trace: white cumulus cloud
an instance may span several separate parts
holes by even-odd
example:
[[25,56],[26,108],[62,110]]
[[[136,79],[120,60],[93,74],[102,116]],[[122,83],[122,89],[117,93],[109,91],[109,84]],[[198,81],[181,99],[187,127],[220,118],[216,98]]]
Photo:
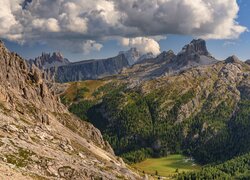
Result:
[[22,26],[20,24],[17,20],[15,16],[15,12],[21,9],[20,2],[21,4],[21,0],[15,0],[9,1],[11,0],[2,0],[4,1],[0,1],[0,37],[15,41],[17,41],[21,39]]
[[33,28],[36,28],[43,31],[48,32],[59,32],[60,30],[60,26],[59,28],[58,22],[57,20],[53,18],[48,18],[50,19],[34,19],[32,22]]
[[174,34],[181,34],[198,36],[207,38],[220,39],[224,39],[237,38],[242,32],[247,31],[245,27],[239,25],[235,20],[237,18],[237,14],[239,10],[236,0],[161,0],[147,0],[143,1],[139,0],[116,0],[115,3],[118,9],[122,14],[122,18],[121,22],[128,27],[136,27],[138,31],[149,35]]
[[160,46],[157,41],[156,41],[153,39],[145,37],[138,37],[134,38],[123,38],[121,39],[121,43],[123,46],[132,47],[136,47],[140,52],[145,53],[151,52],[155,55],[158,55],[160,52]]
[[[0,38],[21,42],[44,42],[50,45],[62,46],[66,46],[65,42],[69,42],[68,46],[75,44],[76,51],[80,50],[84,52],[88,52],[94,50],[99,50],[102,46],[99,42],[103,42],[107,39],[119,39],[124,38],[124,41],[128,42],[126,46],[136,46],[143,51],[150,51],[157,53],[159,49],[158,39],[151,37],[160,37],[169,34],[191,35],[208,39],[234,39],[247,30],[247,28],[237,23],[237,15],[239,8],[236,0],[140,0],[0,0]],[[66,49],[72,49],[71,47]]]
[[85,53],[90,53],[92,51],[100,51],[103,46],[103,45],[94,41],[90,40],[87,41],[83,43],[82,44],[82,48]]

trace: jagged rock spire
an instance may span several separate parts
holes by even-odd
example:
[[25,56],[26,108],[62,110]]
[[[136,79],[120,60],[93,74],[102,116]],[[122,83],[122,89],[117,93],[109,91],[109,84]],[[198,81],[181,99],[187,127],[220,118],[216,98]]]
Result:
[[191,41],[192,42],[184,46],[182,50],[178,55],[182,55],[183,54],[187,55],[196,54],[201,55],[210,56],[210,54],[207,49],[206,45],[206,41],[202,39],[195,39]]

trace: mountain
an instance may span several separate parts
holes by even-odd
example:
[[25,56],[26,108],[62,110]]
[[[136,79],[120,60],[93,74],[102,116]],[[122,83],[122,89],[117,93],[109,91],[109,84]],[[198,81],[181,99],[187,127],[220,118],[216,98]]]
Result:
[[[132,163],[140,161],[148,157],[158,157],[176,153],[182,153],[194,157],[196,161],[202,164],[223,162],[234,157],[250,152],[250,138],[249,134],[250,128],[249,120],[250,106],[250,66],[236,57],[232,56],[223,61],[218,61],[209,54],[203,40],[194,40],[190,44],[186,45],[180,53],[176,55],[171,51],[164,52],[155,58],[142,61],[125,70],[119,75],[108,79],[85,81],[68,84],[65,92],[61,94],[61,100],[69,109],[73,113],[83,119],[86,119],[101,131],[114,149],[116,153],[124,158],[127,162]],[[143,81],[136,83],[136,79],[144,78]],[[170,73],[170,70],[176,70],[175,73]],[[150,78],[145,78],[145,74],[150,76]],[[158,74],[156,70],[161,70]]]
[[207,49],[205,40],[200,39],[196,39],[198,40],[193,40],[188,44],[183,47],[181,51],[176,56],[172,50],[167,52],[165,51],[163,52],[155,58],[145,59],[137,63],[130,68],[125,69],[122,73],[127,75],[129,79],[133,78],[140,81],[147,79],[151,79],[169,74],[174,74],[189,68],[206,65],[210,65],[219,62],[215,58],[211,56]]
[[121,54],[117,56],[112,58],[96,60],[87,60],[79,62],[74,63],[70,63],[70,64],[65,66],[61,66],[56,69],[56,73],[55,77],[57,82],[69,82],[82,80],[91,79],[97,79],[117,74],[119,74],[122,69],[126,67],[130,67],[127,59],[124,54]]
[[212,64],[217,62],[217,60],[211,56],[211,55],[208,51],[206,46],[206,42],[205,41],[201,39],[196,39],[198,40],[192,40],[191,43],[183,47],[182,51],[179,53],[178,54],[175,63],[174,61],[171,68],[176,69],[188,68],[196,66],[207,65]]
[[246,60],[245,62],[250,65],[250,60]]
[[126,76],[131,79],[135,79],[135,81],[139,81],[147,79],[150,79],[168,74],[178,73],[180,71],[193,67],[212,64],[219,62],[211,56],[207,49],[205,41],[201,39],[197,39],[184,46],[181,52],[176,55],[171,50],[167,52],[165,51],[156,57],[151,53],[143,54],[139,52],[136,48],[132,48],[129,50],[120,52],[118,56],[112,58],[96,60],[89,60],[73,63],[71,63],[48,70],[47,71],[50,77],[58,82],[68,82],[84,80],[91,79],[99,79],[114,75],[122,74]]
[[15,53],[12,53],[7,50],[2,42],[0,42],[0,141],[0,178],[5,179],[102,179],[141,179],[141,177],[128,169],[122,160],[114,155],[113,151],[109,144],[103,140],[101,133],[92,125],[72,115],[54,94],[48,86],[43,78],[43,72],[33,65],[29,67],[25,60]]
[[145,54],[140,53],[136,48],[132,48],[129,50],[124,52],[120,52],[119,55],[111,58],[106,59],[92,60],[87,60],[68,64],[68,65],[58,67],[55,71],[56,72],[55,77],[56,81],[59,82],[68,82],[84,80],[89,79],[99,79],[110,76],[120,74],[120,73],[123,69],[128,68],[135,63],[143,60],[146,59],[154,57],[155,56],[151,53]]
[[117,56],[105,59],[97,59],[80,61],[80,62],[71,63],[66,59],[59,53],[53,53],[52,55],[44,53],[39,57],[34,60],[29,60],[29,64],[33,64],[46,72],[46,79],[53,80],[59,82],[67,82],[83,80],[90,79],[98,79],[118,74],[125,68],[129,67],[137,62],[141,61],[145,59],[153,58],[155,56],[151,53],[143,54],[139,52],[136,48],[132,48],[129,50],[120,52]]
[[30,64],[34,64],[35,65],[39,68],[43,70],[49,69],[53,67],[57,67],[69,64],[71,62],[68,59],[64,58],[62,54],[59,52],[55,52],[51,54],[43,53],[42,54],[42,55],[38,57],[33,60],[32,59],[28,61]]
[[127,59],[130,66],[132,66],[132,65],[145,59],[148,59],[156,57],[151,53],[143,54],[139,52],[136,48],[131,48],[130,50],[126,51],[122,51],[119,53],[120,55],[123,54],[126,58]]

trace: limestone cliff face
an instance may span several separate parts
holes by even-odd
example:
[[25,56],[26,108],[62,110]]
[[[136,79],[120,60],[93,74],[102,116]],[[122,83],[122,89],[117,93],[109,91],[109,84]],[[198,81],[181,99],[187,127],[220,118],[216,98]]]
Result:
[[62,66],[57,68],[56,73],[56,78],[55,76],[56,81],[61,82],[66,82],[83,80],[88,79],[96,79],[112,75],[117,74],[124,68],[129,66],[129,64],[127,58],[123,55],[125,54],[121,54],[117,56],[116,57],[107,59],[99,60],[81,61],[83,62],[72,63],[66,66]]
[[30,65],[36,65],[37,67],[45,72],[45,79],[60,82],[66,82],[79,81],[89,79],[99,79],[105,77],[119,74],[124,68],[127,68],[138,62],[143,61],[141,60],[151,59],[155,57],[152,53],[143,54],[135,48],[131,48],[130,50],[121,52],[116,56],[111,58],[94,60],[87,60],[74,63],[70,63],[68,59],[64,58],[61,53],[57,53],[49,54],[44,53],[40,56],[32,60],[28,61]]
[[4,179],[30,179],[35,178],[58,179],[91,179],[95,178],[112,179],[117,179],[117,177],[123,177],[126,179],[140,179],[140,177],[127,168],[121,160],[115,156],[108,143],[103,140],[100,131],[90,124],[82,121],[70,114],[67,110],[53,94],[44,81],[44,74],[35,66],[29,67],[21,57],[14,53],[10,53],[0,41],[0,158],[0,171],[5,173],[1,173],[0,177]]
[[190,67],[200,65],[205,65],[212,64],[216,62],[216,58],[215,60],[208,51],[206,46],[206,42],[204,40],[200,39],[194,40],[193,40],[188,44],[183,47],[182,51],[178,53],[176,61],[174,66],[179,67],[185,67],[183,66]]

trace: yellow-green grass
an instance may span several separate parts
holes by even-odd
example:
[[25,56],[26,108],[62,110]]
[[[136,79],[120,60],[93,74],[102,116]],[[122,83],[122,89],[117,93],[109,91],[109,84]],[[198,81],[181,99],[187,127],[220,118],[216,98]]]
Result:
[[199,170],[201,167],[198,165],[192,160],[182,155],[169,155],[169,156],[162,158],[151,158],[139,163],[132,165],[132,167],[133,167],[141,172],[144,172],[148,174],[155,175],[156,175],[156,170],[159,176],[168,177],[175,175],[177,173],[193,171]]
[[96,90],[102,86],[104,86],[106,83],[106,81],[100,80],[85,80],[87,81],[78,82],[74,82],[70,83],[69,87],[68,88],[62,96],[66,97],[66,98],[72,102],[77,95],[79,89],[85,88],[89,91],[84,92],[84,99],[92,99],[93,97],[92,95],[95,91]]

